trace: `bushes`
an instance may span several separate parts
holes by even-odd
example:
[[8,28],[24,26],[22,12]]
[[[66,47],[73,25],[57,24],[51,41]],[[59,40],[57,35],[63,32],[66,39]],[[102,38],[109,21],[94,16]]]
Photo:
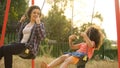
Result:
[[64,52],[68,52],[70,50],[67,42],[65,43],[61,43],[63,42],[54,44],[46,45],[41,45],[40,48],[40,55],[48,55],[49,57],[49,55],[53,57],[57,57],[64,53]]
[[[69,48],[68,42],[61,42],[49,43],[44,40],[45,41],[42,41],[40,48],[40,54],[39,52],[40,57],[42,55],[48,55],[52,57],[57,57],[64,53],[65,52],[70,52],[71,50]],[[95,51],[93,58],[97,55],[98,55],[100,59],[104,59],[105,56],[109,57],[111,59],[117,59],[118,54],[117,56],[118,52],[117,54],[117,49],[105,49],[104,47],[100,47],[102,48],[98,51]],[[5,38],[5,44],[7,44],[15,41],[17,37],[17,36],[15,32],[16,31],[8,31],[10,32],[7,31]]]
[[96,50],[93,58],[102,59],[108,59],[113,60],[117,60],[118,56],[118,52],[117,49],[108,49],[104,50],[102,52],[98,51],[97,52]]

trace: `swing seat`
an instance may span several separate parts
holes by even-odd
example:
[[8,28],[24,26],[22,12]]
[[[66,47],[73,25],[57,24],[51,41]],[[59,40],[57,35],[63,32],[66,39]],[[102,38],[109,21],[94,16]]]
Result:
[[[88,57],[86,56],[82,56],[84,57],[81,57],[79,61],[76,66],[78,67],[76,68],[85,68],[85,66],[88,60]],[[82,59],[82,60],[81,61],[81,59]]]

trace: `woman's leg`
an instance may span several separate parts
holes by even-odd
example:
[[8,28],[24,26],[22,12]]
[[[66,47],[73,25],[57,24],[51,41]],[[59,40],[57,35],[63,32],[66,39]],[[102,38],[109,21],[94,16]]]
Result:
[[48,65],[49,68],[53,68],[58,65],[62,63],[62,61],[63,63],[65,59],[69,57],[69,56],[70,55],[66,54],[64,55],[63,55],[54,60],[49,64]]
[[2,49],[0,46],[0,60],[1,60],[3,56]]
[[0,51],[1,55],[0,53],[1,57],[4,57],[5,68],[12,68],[12,55],[14,55],[19,54],[24,48],[25,50],[25,48],[24,44],[16,43],[15,44],[7,45],[5,45],[0,48]]

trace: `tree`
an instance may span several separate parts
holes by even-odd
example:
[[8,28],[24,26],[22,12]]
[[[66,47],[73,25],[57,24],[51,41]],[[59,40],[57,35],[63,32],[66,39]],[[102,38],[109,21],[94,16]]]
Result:
[[67,34],[70,34],[71,23],[70,25],[71,21],[67,20],[66,17],[65,15],[64,17],[64,12],[61,8],[60,10],[59,7],[55,4],[51,7],[53,8],[49,11],[48,16],[45,17],[45,21],[47,36],[48,38],[54,40],[60,41],[64,41],[68,39],[67,37],[70,36]]
[[9,26],[14,25],[15,25],[22,15],[25,14],[26,11],[28,7],[29,0],[17,0],[15,1],[11,0],[11,5],[9,14],[8,25],[7,23],[8,27],[9,30],[11,28],[12,31],[14,28],[10,27]]
[[[11,27],[8,26],[13,25],[15,25],[15,22],[19,20],[20,18],[25,12],[28,7],[28,3],[30,3],[28,1],[30,0],[11,0],[11,3],[9,13],[7,27],[8,25],[7,30],[9,28],[10,31],[10,27],[12,30],[13,26]],[[5,7],[6,9],[6,4],[7,0],[1,0],[0,5],[0,14],[1,12],[0,19],[0,23],[1,21],[0,26],[1,26],[0,30],[1,30],[3,22],[4,15]]]
[[4,12],[6,3],[6,0],[1,0],[0,3],[0,14],[1,12],[0,17],[0,34],[2,29],[2,24],[4,16]]

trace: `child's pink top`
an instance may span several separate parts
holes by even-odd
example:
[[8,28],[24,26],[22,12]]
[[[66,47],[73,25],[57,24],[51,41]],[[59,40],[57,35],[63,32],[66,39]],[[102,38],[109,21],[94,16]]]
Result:
[[89,59],[92,57],[95,49],[94,47],[90,47],[86,45],[88,44],[84,43],[80,43],[80,48],[76,51],[78,52],[82,52],[86,54],[87,53]]

